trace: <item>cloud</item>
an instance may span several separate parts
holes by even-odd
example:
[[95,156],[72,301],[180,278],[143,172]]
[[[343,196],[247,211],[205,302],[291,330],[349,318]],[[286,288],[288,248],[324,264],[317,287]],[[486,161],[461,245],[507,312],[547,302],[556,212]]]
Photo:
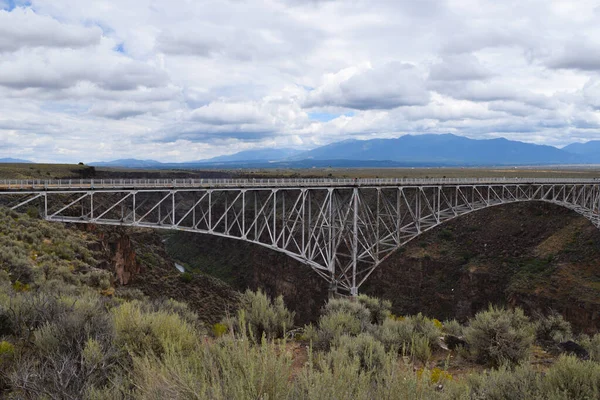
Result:
[[16,89],[36,88],[49,89],[65,89],[76,85],[81,82],[89,82],[108,90],[130,90],[142,87],[157,87],[167,85],[168,77],[164,71],[145,63],[132,60],[126,57],[110,51],[84,49],[80,50],[66,49],[52,49],[19,52],[10,57],[0,58],[0,85]]
[[433,65],[430,70],[429,79],[440,81],[460,81],[479,80],[486,79],[492,76],[492,73],[480,63],[478,59],[472,54],[462,54],[458,55],[445,55],[441,62]]
[[254,124],[266,122],[266,118],[256,106],[252,104],[230,103],[212,103],[195,110],[191,113],[191,119],[200,122],[210,125],[226,125],[249,124]]
[[319,107],[332,106],[363,110],[376,109],[391,109],[396,107],[427,104],[430,96],[426,88],[425,83],[418,70],[412,65],[396,62],[392,62],[379,67],[357,70],[353,73],[348,71],[343,71],[331,77],[324,85],[309,93],[304,104],[305,107]]
[[548,58],[546,64],[548,67],[556,69],[570,69],[586,71],[600,71],[600,43],[592,43],[588,38],[582,37],[577,37],[568,41],[558,53]]
[[154,158],[163,161],[195,160],[255,147],[310,147],[350,138],[396,137],[406,133],[452,133],[477,138],[505,136],[530,142],[563,145],[573,141],[600,139],[599,41],[598,6],[593,2],[502,1],[320,0],[229,1],[211,0],[158,2],[151,0],[134,0],[81,2],[76,0],[1,1],[0,24],[0,135],[3,145],[0,157],[10,153],[40,161],[89,161],[89,153],[97,160],[125,157]]
[[151,113],[165,112],[169,108],[165,105],[153,104],[143,104],[132,102],[121,103],[95,104],[90,108],[89,113],[96,116],[112,119],[119,120],[146,114]]
[[[33,10],[26,8],[17,8],[10,12],[0,9],[0,52],[15,51],[22,48],[33,47],[78,48],[99,44],[102,34],[101,28],[95,27],[83,27],[75,25],[65,25],[50,17],[36,14]],[[0,8],[3,8],[1,3]]]

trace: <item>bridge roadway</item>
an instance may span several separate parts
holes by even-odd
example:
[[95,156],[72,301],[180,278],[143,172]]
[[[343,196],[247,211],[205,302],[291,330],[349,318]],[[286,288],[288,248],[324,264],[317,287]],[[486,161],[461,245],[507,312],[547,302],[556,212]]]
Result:
[[31,180],[0,180],[0,191],[25,191],[58,190],[143,189],[155,189],[162,188],[177,189],[200,188],[260,188],[319,187],[348,187],[352,186],[373,187],[396,186],[426,186],[449,185],[514,184],[595,184],[600,183],[600,177],[595,179],[559,178],[433,178],[429,179],[413,178],[366,178],[354,179],[348,178],[336,179],[322,178],[300,179],[277,178],[267,179],[105,179],[95,179]]
[[600,179],[525,178],[488,178],[394,179],[274,179],[96,180],[70,180],[34,181],[12,180],[0,181],[0,202],[15,210],[25,210],[35,206],[46,220],[55,222],[86,223],[179,230],[213,235],[247,241],[281,252],[309,266],[331,284],[331,288],[356,295],[359,288],[377,267],[397,249],[421,234],[453,218],[488,207],[523,201],[541,201],[569,208],[582,215],[600,229]]

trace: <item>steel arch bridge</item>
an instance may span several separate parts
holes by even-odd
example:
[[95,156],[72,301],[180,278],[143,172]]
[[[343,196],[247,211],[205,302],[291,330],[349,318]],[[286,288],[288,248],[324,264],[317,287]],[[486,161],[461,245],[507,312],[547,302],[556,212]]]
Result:
[[201,233],[248,241],[283,253],[309,266],[330,283],[332,290],[340,290],[356,296],[359,288],[377,267],[397,249],[421,234],[453,218],[491,206],[524,201],[542,201],[566,207],[582,215],[600,229],[600,180],[592,179],[326,179],[206,180],[95,180],[43,181],[0,181],[0,200],[15,210],[37,206],[47,221],[100,224],[169,229]]

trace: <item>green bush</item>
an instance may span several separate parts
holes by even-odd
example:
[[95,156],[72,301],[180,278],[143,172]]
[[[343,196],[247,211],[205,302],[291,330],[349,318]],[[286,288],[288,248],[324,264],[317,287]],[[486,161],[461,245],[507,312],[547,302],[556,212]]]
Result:
[[355,357],[359,362],[361,369],[369,371],[381,369],[384,365],[386,353],[383,345],[370,334],[363,333],[356,336],[342,336],[339,341],[334,351],[340,351],[348,357]]
[[190,283],[193,279],[193,275],[191,273],[187,272],[184,272],[180,274],[180,278],[182,282],[186,283]]
[[323,315],[319,320],[317,329],[310,329],[304,332],[308,339],[313,341],[318,348],[329,348],[331,345],[336,344],[343,335],[355,336],[363,332],[361,321],[353,315],[347,312],[340,310]]
[[570,323],[559,314],[554,313],[547,316],[539,316],[535,324],[536,332],[536,336],[538,340],[543,341],[563,342],[572,339],[573,334]]
[[344,313],[350,315],[359,322],[361,331],[365,331],[370,327],[372,319],[371,312],[363,302],[355,301],[349,298],[331,298],[324,307],[322,315],[323,316],[331,315],[337,313]]
[[294,317],[295,313],[289,311],[285,306],[282,295],[278,297],[273,301],[261,290],[255,292],[248,290],[241,296],[240,303],[240,307],[235,318],[231,318],[225,323],[241,332],[250,336],[255,341],[260,342],[263,335],[270,339],[283,337],[286,331],[292,328],[294,324]]
[[588,361],[582,361],[572,356],[561,356],[555,364],[548,370],[543,379],[542,386],[543,398],[552,399],[598,399],[600,396],[600,365],[596,363]]
[[579,344],[589,353],[590,359],[597,362],[600,361],[600,334],[596,334],[590,338],[590,337],[586,335],[581,335],[578,339]]
[[468,376],[467,382],[471,390],[471,399],[500,400],[532,400],[537,399],[542,400],[540,389],[540,375],[529,365],[525,365],[517,366],[514,370],[504,365],[497,369],[486,371],[480,374],[472,374]]
[[373,324],[382,324],[391,314],[390,310],[392,306],[391,302],[388,300],[383,300],[376,298],[370,297],[366,295],[359,295],[357,298],[358,302],[364,306],[370,312],[371,322]]
[[136,301],[125,303],[111,310],[116,332],[115,343],[123,349],[142,355],[150,353],[161,357],[169,347],[181,351],[189,351],[196,347],[198,343],[199,335],[192,325],[185,321],[176,313],[164,310],[158,311],[144,311],[144,305]]
[[524,314],[521,309],[507,310],[490,306],[488,310],[477,313],[471,321],[469,326],[465,331],[465,338],[470,348],[471,353],[475,356],[478,362],[485,363],[492,366],[498,366],[504,363],[516,364],[528,358],[535,336],[535,327]]
[[455,319],[451,319],[453,320],[448,320],[443,323],[443,331],[445,334],[452,335],[458,337],[459,337],[463,336],[464,332],[464,327]]

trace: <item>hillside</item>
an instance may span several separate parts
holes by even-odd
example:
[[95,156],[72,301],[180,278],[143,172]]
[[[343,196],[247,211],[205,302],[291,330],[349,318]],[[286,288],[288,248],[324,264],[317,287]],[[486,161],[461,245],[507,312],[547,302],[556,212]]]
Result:
[[[552,255],[558,266],[597,258],[596,237],[579,218],[550,208],[504,207],[503,219],[532,211],[539,228],[530,233],[531,242],[519,237],[502,242],[496,229],[513,235],[526,227],[521,223],[505,225],[485,218],[448,227],[448,231],[433,232],[399,255],[421,270],[407,272],[391,294],[393,303],[362,295],[357,300],[325,298],[314,286],[319,278],[313,274],[248,246],[228,247],[227,241],[214,241],[212,254],[206,249],[187,253],[179,246],[179,256],[192,255],[202,266],[220,251],[230,253],[223,270],[215,257],[212,272],[229,279],[234,286],[262,286],[293,299],[291,307],[303,312],[318,309],[311,317],[315,324],[303,326],[280,298],[271,299],[260,291],[237,294],[228,285],[201,274],[180,274],[164,248],[165,238],[172,251],[183,243],[177,234],[167,239],[150,230],[66,226],[46,222],[0,208],[0,398],[111,399],[161,399],[165,398],[232,399],[262,398],[279,399],[341,399],[408,398],[440,399],[503,398],[514,395],[516,386],[537,398],[548,398],[559,390],[568,398],[589,398],[600,389],[600,335],[590,337],[573,334],[570,325],[557,315],[526,317],[520,309],[510,310],[490,307],[465,320],[466,326],[452,320],[443,322],[421,315],[406,315],[409,307],[422,307],[430,314],[442,313],[431,304],[451,300],[444,296],[452,279],[440,282],[427,270],[424,260],[439,261],[436,250],[471,275],[479,274],[477,289],[462,281],[472,298],[485,282],[482,298],[493,296],[503,280],[489,270],[463,269],[466,261],[483,265],[495,255],[520,259],[522,249],[531,249],[545,261]],[[548,270],[549,261],[508,270],[509,293],[536,294],[561,268]],[[597,264],[566,276],[580,276],[580,281],[561,280],[550,288],[572,291],[574,283],[582,287],[569,300],[588,306],[589,318],[575,321],[595,323],[597,315],[593,277]],[[472,228],[479,226],[480,242],[467,244],[469,249],[483,245],[485,258],[454,254],[452,247],[474,239]],[[405,293],[408,285],[418,292],[410,296],[422,302],[417,305],[394,298],[393,293]],[[536,304],[541,297],[528,297],[529,304]],[[578,340],[574,351],[568,339]],[[388,273],[381,280],[394,282]],[[564,306],[559,295],[555,307]],[[479,307],[472,301],[472,312]],[[553,235],[544,232],[556,228]]]

